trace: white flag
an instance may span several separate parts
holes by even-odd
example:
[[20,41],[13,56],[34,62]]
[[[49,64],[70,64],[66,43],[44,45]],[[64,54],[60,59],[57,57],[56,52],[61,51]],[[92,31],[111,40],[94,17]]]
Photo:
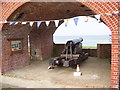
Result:
[[50,21],[46,21],[46,25],[49,26]]
[[7,23],[7,20],[5,20],[4,23]]
[[59,24],[59,20],[55,20],[54,23],[55,21],[55,25],[57,28]]
[[9,25],[11,25],[15,22],[10,22]]
[[30,26],[32,27],[34,23],[35,22],[30,22]]
[[100,15],[95,15],[95,19],[96,17],[99,21],[100,19]]
[[14,25],[18,24],[18,21],[17,23],[16,21]]
[[22,24],[26,24],[28,22],[22,22]]
[[99,23],[101,22],[100,17],[100,15],[95,15],[95,17]]
[[120,11],[114,11],[115,14],[119,14],[120,12]]
[[43,21],[37,21],[37,28],[39,28],[39,27],[42,22]]

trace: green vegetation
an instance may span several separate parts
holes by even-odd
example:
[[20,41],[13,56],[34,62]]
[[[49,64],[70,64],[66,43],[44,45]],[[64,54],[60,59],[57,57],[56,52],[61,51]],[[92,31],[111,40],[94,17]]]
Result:
[[92,46],[84,46],[81,48],[90,49],[96,49],[98,47]]

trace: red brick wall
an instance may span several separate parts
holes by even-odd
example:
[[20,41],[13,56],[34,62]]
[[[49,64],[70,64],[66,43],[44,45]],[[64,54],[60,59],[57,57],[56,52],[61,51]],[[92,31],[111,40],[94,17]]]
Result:
[[[118,39],[119,37],[118,46],[118,51],[119,49],[118,53],[119,51],[118,55],[119,59],[118,60],[118,64],[119,68],[118,66],[119,74],[118,72],[119,78],[119,90],[120,88],[120,16],[119,18],[119,26],[118,24],[119,30],[119,34],[117,35],[119,35]],[[119,1],[119,5],[120,7],[120,3]],[[120,11],[120,8],[119,9]]]
[[55,57],[61,56],[60,55],[63,51],[65,49],[65,45],[63,44],[54,44],[53,48],[53,52],[52,56]]
[[119,50],[120,48],[119,46],[120,44],[118,41],[118,37],[119,33],[118,31],[113,31],[112,34],[112,58],[111,63],[112,61],[111,70],[111,83],[112,87],[114,87],[118,85],[119,81],[118,82],[120,73],[119,70],[118,65],[120,62],[119,54],[120,54]]
[[[112,58],[111,73],[111,87],[114,88],[118,87],[119,80],[118,77],[119,79],[118,63],[119,62],[120,62],[119,54],[120,56],[120,54],[118,50],[120,50],[120,46],[117,45],[120,45],[118,40],[120,39],[118,37],[120,33],[118,30],[118,15],[115,15],[111,17],[111,16],[106,15],[102,15],[101,17],[108,26],[112,31]],[[116,2],[106,2],[102,3],[98,2],[80,2],[84,4],[94,11],[98,14],[107,12],[108,14],[111,11],[117,11],[118,9],[118,3]],[[18,2],[14,3],[10,2],[12,3],[2,3],[2,8],[1,13],[2,11],[2,17],[0,17],[0,21],[3,20],[7,19],[11,14],[15,10],[24,3],[26,2]],[[2,25],[0,26],[1,28],[2,26]],[[3,40],[5,40],[4,37]],[[76,0],[78,1],[80,0]],[[87,0],[83,0],[85,1]],[[4,56],[3,58],[5,58]]]
[[[65,45],[63,44],[54,44],[53,48],[53,52],[52,56],[55,57],[61,56],[60,55],[63,51],[65,49]],[[97,57],[97,49],[92,49],[86,48],[82,48],[83,53],[84,52],[86,52],[90,55],[89,56],[93,57]]]
[[[1,43],[2,47],[2,73],[6,72],[7,71],[11,70],[25,66],[29,64],[28,48],[28,38],[27,34],[28,35],[30,31],[29,26],[25,25],[27,26],[22,25],[18,25],[14,26],[4,25],[6,26],[2,28],[2,45]],[[9,46],[9,41],[6,39],[16,39],[18,38],[22,38],[23,40],[22,39],[23,45],[23,53],[17,53],[11,55],[13,56],[10,56],[10,48],[8,48]]]
[[[42,23],[40,28],[39,29],[35,29],[35,27],[30,33],[30,37],[31,49],[31,53],[32,59],[36,59],[41,60],[46,59],[50,57],[51,57],[52,52],[53,48],[53,34],[56,29],[55,25],[53,24],[55,23],[51,23],[47,28],[45,25],[45,23]],[[36,51],[36,56],[35,54]]]
[[111,44],[97,44],[97,56],[100,58],[109,58],[110,60],[111,56]]
[[2,69],[1,71],[2,67],[2,32],[0,32],[0,53],[1,51],[0,56],[0,75],[1,73]]
[[[120,54],[118,50],[120,49],[120,47],[117,46],[120,45],[120,43],[118,43],[119,38],[118,38],[120,31],[119,33],[118,26],[118,19],[119,19],[118,15],[115,15],[111,17],[111,16],[106,15],[102,15],[101,17],[103,20],[112,31],[112,53],[111,51],[112,55],[112,57],[111,64],[112,62],[111,69],[111,88],[117,88],[119,84],[119,75],[120,75],[119,73],[118,62],[120,62],[119,54]],[[90,8],[98,14],[108,12],[106,13],[110,13],[112,11],[118,11],[119,9],[118,2],[103,2],[105,3],[99,2],[81,2]]]

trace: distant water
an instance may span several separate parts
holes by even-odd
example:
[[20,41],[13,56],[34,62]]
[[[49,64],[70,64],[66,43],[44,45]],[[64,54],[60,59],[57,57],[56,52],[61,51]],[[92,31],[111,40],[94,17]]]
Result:
[[69,40],[74,39],[78,39],[76,38],[82,37],[83,39],[82,45],[85,46],[97,46],[98,43],[100,43],[104,44],[102,43],[106,44],[111,43],[111,36],[109,35],[82,35],[80,36],[54,36],[54,40],[53,38],[55,44],[64,44]]

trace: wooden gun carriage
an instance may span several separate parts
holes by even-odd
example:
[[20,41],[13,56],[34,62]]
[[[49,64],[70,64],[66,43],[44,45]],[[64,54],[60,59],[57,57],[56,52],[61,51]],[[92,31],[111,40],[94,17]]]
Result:
[[69,67],[76,68],[77,66],[78,65],[88,58],[88,53],[83,52],[82,49],[82,43],[80,43],[84,40],[81,38],[77,39],[75,39],[67,41],[67,44],[66,42],[65,48],[61,55],[58,57],[53,58],[49,61],[49,65],[48,69],[55,69],[53,68],[57,65],[58,66]]

